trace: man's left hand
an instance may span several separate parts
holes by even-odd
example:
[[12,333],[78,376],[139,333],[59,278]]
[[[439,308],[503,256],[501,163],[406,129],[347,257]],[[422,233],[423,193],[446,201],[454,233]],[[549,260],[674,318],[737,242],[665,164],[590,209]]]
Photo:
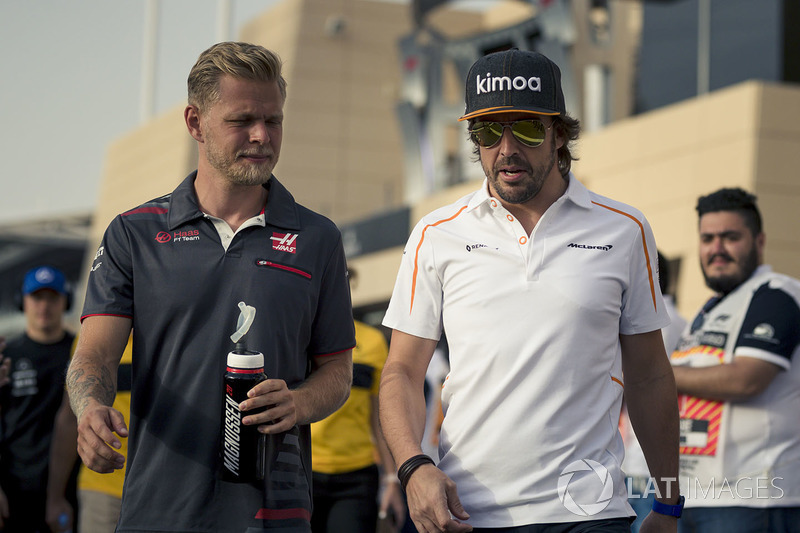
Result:
[[[261,433],[270,434],[275,434],[287,431],[297,424],[297,409],[292,391],[289,390],[285,381],[278,379],[268,379],[258,384],[248,392],[248,399],[240,403],[240,410],[246,415],[241,422],[245,425],[258,425],[258,429]],[[264,412],[250,414],[246,412],[263,407],[267,407]]]

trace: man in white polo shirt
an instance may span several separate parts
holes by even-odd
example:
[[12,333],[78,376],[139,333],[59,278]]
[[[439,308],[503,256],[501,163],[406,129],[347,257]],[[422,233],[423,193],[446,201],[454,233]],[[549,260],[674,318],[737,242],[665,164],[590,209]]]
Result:
[[[660,331],[668,322],[657,279],[656,246],[648,223],[638,210],[590,192],[571,173],[570,142],[578,139],[579,123],[566,113],[558,66],[540,53],[511,50],[484,56],[472,66],[466,82],[466,113],[471,139],[487,178],[479,190],[422,218],[409,238],[384,324],[394,330],[380,393],[382,427],[407,493],[412,520],[420,531],[501,531],[506,532],[627,531],[632,515],[622,471],[623,445],[617,427],[623,393],[660,495],[641,531],[675,531],[680,510],[677,477],[678,419],[676,389]],[[442,391],[443,414],[438,462],[422,454],[420,443],[424,426],[423,380],[428,362],[443,331],[448,339],[451,369]]]
[[715,292],[684,332],[671,358],[679,393],[681,441],[680,454],[681,484],[688,508],[680,529],[687,533],[743,532],[800,533],[800,334],[800,280],[775,272],[763,262],[765,237],[755,196],[739,188],[724,188],[697,199],[700,265],[707,286]]

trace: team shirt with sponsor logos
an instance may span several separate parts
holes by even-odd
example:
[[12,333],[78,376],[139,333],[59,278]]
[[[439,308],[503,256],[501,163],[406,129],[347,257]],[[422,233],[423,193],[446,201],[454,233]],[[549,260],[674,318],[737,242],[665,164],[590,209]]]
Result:
[[[529,237],[512,214],[488,193],[486,181],[481,189],[421,219],[407,242],[392,298],[383,325],[420,337],[437,340],[444,330],[449,346],[451,369],[442,390],[443,421],[439,443],[439,467],[455,481],[461,501],[471,517],[469,523],[477,527],[506,527],[537,523],[562,522],[631,516],[622,472],[623,444],[617,428],[623,392],[619,336],[656,331],[669,324],[657,281],[656,246],[649,226],[640,211],[590,192],[571,174],[567,191],[544,214]],[[559,479],[564,470],[588,459],[608,471],[608,485],[613,491],[593,515],[574,513],[563,503],[565,492],[559,493]],[[582,494],[577,483],[571,497],[584,502],[601,494]]]
[[781,370],[762,394],[748,400],[731,402],[680,395],[681,433],[681,483],[687,506],[718,507],[723,506],[780,507],[800,505],[800,355],[800,281],[775,272],[767,265],[762,265],[741,285],[699,316],[694,322],[700,325],[694,330],[688,325],[671,360],[672,364],[705,367],[729,363],[738,357],[752,357],[777,365]]
[[247,348],[264,353],[266,376],[285,380],[290,389],[298,386],[308,375],[314,357],[350,350],[355,342],[345,261],[340,232],[331,221],[301,206],[274,177],[268,182],[269,194],[265,210],[234,232],[199,210],[194,191],[194,172],[174,192],[119,215],[109,226],[94,261],[89,279],[83,316],[114,315],[133,319],[133,371],[128,460],[119,533],[155,530],[237,532],[282,527],[305,532],[310,514],[310,433],[307,425],[267,439],[268,476],[261,485],[228,483],[221,480],[220,442],[222,437],[223,385],[227,353],[234,348],[229,336],[236,330],[240,301],[256,308],[255,320],[245,338]]

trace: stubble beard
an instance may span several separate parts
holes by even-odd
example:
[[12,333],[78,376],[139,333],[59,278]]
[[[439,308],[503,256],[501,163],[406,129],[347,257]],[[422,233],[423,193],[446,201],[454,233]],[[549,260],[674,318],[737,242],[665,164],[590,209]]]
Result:
[[[242,151],[237,152],[231,157],[227,156],[216,144],[212,139],[206,139],[206,157],[211,167],[218,171],[232,184],[247,186],[261,185],[267,182],[271,176],[273,167],[272,160],[261,164],[257,164],[238,158],[246,154],[255,155],[256,152],[246,152]],[[264,152],[257,152],[259,155]]]
[[701,270],[706,284],[709,288],[717,293],[725,295],[731,292],[748,279],[749,279],[758,266],[759,262],[758,256],[758,252],[754,246],[750,252],[743,259],[741,265],[740,273],[736,274],[711,277],[707,275],[705,267],[701,264]]
[[[512,204],[522,204],[534,198],[541,190],[548,176],[556,163],[557,155],[554,143],[550,143],[549,159],[537,167],[532,167],[529,163],[519,156],[515,155],[497,160],[492,169],[487,169],[484,165],[484,171],[496,194],[503,201]],[[513,165],[528,173],[529,177],[522,182],[511,186],[503,182],[499,177],[500,168],[509,165]]]

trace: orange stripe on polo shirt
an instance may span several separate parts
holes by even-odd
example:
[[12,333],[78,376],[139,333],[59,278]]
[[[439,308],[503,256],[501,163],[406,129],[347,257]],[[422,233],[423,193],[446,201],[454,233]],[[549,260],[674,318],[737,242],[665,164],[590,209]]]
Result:
[[463,212],[468,206],[466,205],[457,211],[454,215],[449,218],[441,220],[431,224],[426,225],[423,229],[421,237],[416,249],[415,253],[413,274],[412,278],[411,299],[409,314],[412,313],[415,296],[416,282],[418,271],[418,259],[419,251],[425,238],[425,234],[428,228],[439,225],[439,224],[453,220]]
[[591,203],[627,217],[634,221],[639,227],[642,238],[642,242],[647,265],[648,275],[651,291],[651,295],[653,302],[655,311],[657,312],[657,302],[655,292],[655,286],[652,267],[649,261],[649,256],[643,224],[638,219],[631,215],[615,208],[593,201]]

